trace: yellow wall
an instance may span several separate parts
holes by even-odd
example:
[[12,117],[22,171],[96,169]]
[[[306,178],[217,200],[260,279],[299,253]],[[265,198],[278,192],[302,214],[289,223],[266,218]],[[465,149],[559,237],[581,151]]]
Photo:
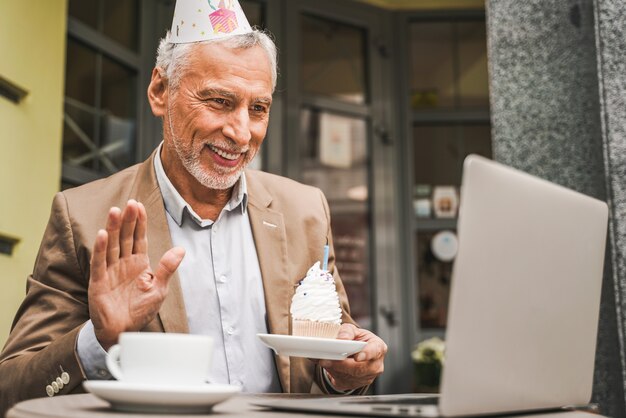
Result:
[[62,107],[64,78],[66,22],[66,0],[2,0],[0,4],[0,75],[29,91],[29,95],[18,105],[0,96],[0,234],[6,234],[21,239],[12,256],[0,254],[0,346],[4,345],[14,315],[25,293],[25,278],[32,270],[38,248],[49,214],[51,199],[59,188],[61,168]]

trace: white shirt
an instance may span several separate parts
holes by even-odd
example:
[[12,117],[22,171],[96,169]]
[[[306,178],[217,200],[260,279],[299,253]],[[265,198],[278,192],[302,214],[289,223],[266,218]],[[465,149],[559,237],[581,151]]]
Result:
[[[235,186],[231,198],[215,221],[201,219],[185,201],[168,179],[160,161],[160,146],[154,160],[156,176],[164,201],[172,243],[185,249],[186,254],[178,269],[190,333],[208,335],[214,340],[213,359],[209,378],[212,383],[240,384],[245,392],[261,393],[281,391],[278,375],[272,352],[258,340],[256,333],[268,333],[264,293],[258,259],[247,212],[247,191],[244,173]],[[77,350],[82,366],[89,379],[109,378],[104,359],[106,354],[95,337],[92,324],[89,320],[78,336]]]

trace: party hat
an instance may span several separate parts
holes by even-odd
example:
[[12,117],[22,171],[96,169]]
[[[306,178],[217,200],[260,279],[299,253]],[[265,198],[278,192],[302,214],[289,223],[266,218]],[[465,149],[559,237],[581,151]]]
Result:
[[238,0],[177,0],[173,20],[170,39],[170,43],[188,43],[223,38],[229,36],[253,32],[251,27],[240,5]]

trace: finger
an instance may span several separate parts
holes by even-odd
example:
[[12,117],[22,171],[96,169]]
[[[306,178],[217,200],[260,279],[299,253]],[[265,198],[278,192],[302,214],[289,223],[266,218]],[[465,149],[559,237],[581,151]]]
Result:
[[337,379],[329,373],[327,373],[328,379],[333,388],[340,391],[344,391],[354,389],[357,387],[362,386],[357,383],[355,383],[353,379],[349,378],[345,379],[343,378]]
[[384,357],[387,351],[387,347],[385,343],[380,339],[377,338],[367,343],[363,350],[355,355],[354,356],[355,361],[359,362],[366,361],[376,360]]
[[330,361],[326,360],[320,361],[319,365],[328,371],[336,375],[347,376],[366,377],[375,376],[384,365],[383,360],[381,359],[357,362],[352,358],[348,358],[341,361]]
[[147,254],[148,249],[147,230],[147,214],[144,205],[140,202],[138,202],[138,213],[137,222],[134,234],[134,244],[133,253],[138,254]]
[[106,231],[108,235],[107,250],[107,266],[118,262],[119,258],[119,233],[121,222],[121,213],[120,208],[114,207],[110,209],[107,220]]
[[371,383],[379,374],[374,372],[373,370],[370,370],[356,374],[340,372],[341,371],[326,370],[327,375],[333,384],[333,386],[337,387],[337,383],[341,382],[343,386],[351,384],[348,382],[359,383],[351,387],[362,386],[366,384]]
[[166,252],[161,259],[157,268],[155,275],[157,282],[165,285],[168,283],[169,279],[176,270],[180,264],[185,254],[185,250],[181,247],[174,247]]
[[106,231],[101,229],[97,233],[92,254],[90,271],[91,270],[90,280],[95,282],[106,276],[106,271],[107,267],[106,260],[108,235]]
[[134,237],[135,228],[137,221],[137,214],[138,210],[136,201],[131,199],[128,202],[122,213],[121,219],[122,219],[120,234],[120,257],[127,257],[132,254]]
[[352,324],[348,323],[345,323],[341,325],[341,326],[337,336],[337,339],[348,340],[354,340],[356,335],[357,327]]
[[327,370],[327,375],[329,380],[333,387],[339,390],[345,390],[354,389],[358,387],[362,387],[371,384],[379,374],[364,374],[356,375],[346,374],[338,372],[332,372]]
[[331,370],[336,372],[340,371],[345,373],[353,369],[358,366],[353,358],[347,358],[343,360],[320,360],[318,364],[325,369],[330,371]]

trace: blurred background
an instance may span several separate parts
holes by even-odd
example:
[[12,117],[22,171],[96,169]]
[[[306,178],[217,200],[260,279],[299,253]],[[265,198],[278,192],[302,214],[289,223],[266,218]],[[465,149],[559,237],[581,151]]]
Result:
[[[496,159],[603,199],[611,199],[617,176],[605,167],[621,167],[621,161],[611,161],[609,122],[600,115],[619,111],[603,100],[601,54],[595,43],[604,36],[599,21],[614,29],[620,25],[615,16],[601,15],[615,2],[578,0],[548,1],[409,0],[239,0],[251,24],[271,31],[279,48],[279,75],[267,138],[252,166],[322,188],[330,203],[338,267],[348,293],[355,320],[381,335],[391,346],[385,373],[376,384],[377,393],[416,391],[411,352],[417,343],[434,336],[445,339],[448,297],[456,244],[456,225],[463,158],[471,152]],[[11,0],[0,3],[0,191],[0,344],[4,343],[24,292],[25,278],[31,272],[54,192],[104,177],[145,159],[161,140],[161,123],[151,115],[145,93],[154,63],[156,46],[171,24],[174,0]],[[606,277],[598,366],[602,370],[620,359],[622,319],[618,312],[622,298],[620,256],[614,248]],[[618,366],[616,374],[597,377],[596,399],[623,413],[624,392]]]

